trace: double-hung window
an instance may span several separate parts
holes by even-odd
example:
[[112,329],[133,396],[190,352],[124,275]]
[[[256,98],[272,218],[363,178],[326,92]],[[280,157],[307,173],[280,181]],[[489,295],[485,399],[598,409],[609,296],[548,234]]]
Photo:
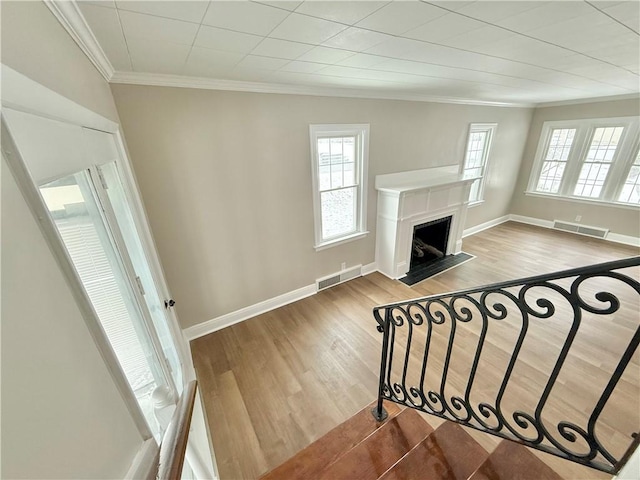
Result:
[[555,128],[550,131],[549,143],[542,161],[542,166],[536,188],[538,192],[558,193],[567,163],[577,128]]
[[638,138],[640,130],[638,117],[622,117],[618,118],[544,122],[528,188],[529,193],[608,203],[640,204],[640,164],[638,149]]
[[479,203],[483,201],[485,178],[487,163],[492,140],[497,124],[471,124],[469,134],[463,169],[463,173],[465,177],[470,178],[480,177],[472,184],[469,201],[470,204]]
[[640,205],[640,148],[636,148],[637,152],[633,163],[631,167],[618,197],[619,202],[634,204]]
[[310,135],[313,181],[315,231],[315,248],[320,249],[345,241],[360,238],[366,234],[366,177],[368,158],[369,125],[310,125]]

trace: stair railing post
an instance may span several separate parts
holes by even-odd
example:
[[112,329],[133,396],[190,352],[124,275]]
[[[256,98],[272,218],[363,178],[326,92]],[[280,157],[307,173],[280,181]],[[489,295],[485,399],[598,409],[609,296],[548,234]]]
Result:
[[391,316],[391,309],[386,308],[385,311],[385,315],[382,324],[378,326],[378,330],[383,332],[383,336],[381,358],[379,384],[377,405],[372,410],[372,414],[377,421],[380,422],[384,421],[389,415],[383,406],[383,395],[386,369],[387,367],[387,357],[389,345],[389,332]]

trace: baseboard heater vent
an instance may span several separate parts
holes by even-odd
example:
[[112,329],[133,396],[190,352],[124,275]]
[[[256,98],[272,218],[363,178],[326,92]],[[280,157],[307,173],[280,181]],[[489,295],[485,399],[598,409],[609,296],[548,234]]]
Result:
[[578,224],[567,222],[562,221],[554,220],[553,227],[555,229],[566,231],[603,239],[607,236],[609,230],[597,227],[590,226],[586,226]]
[[350,268],[329,276],[318,279],[316,281],[317,290],[320,291],[335,285],[352,279],[358,277],[362,275],[362,265],[357,265],[357,266]]

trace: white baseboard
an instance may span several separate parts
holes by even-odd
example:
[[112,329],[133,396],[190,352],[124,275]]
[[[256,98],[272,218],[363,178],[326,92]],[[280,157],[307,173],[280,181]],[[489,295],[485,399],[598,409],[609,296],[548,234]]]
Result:
[[637,247],[640,247],[640,238],[636,237],[619,234],[609,232],[605,239],[612,242],[624,244]]
[[[609,232],[603,240],[637,247],[640,247],[640,238],[626,235]],[[552,221],[512,214],[509,216],[511,221],[549,228],[553,228],[553,223]]]
[[378,271],[377,264],[378,263],[375,262],[362,266],[362,276],[364,276],[374,272]]
[[272,310],[291,303],[300,300],[317,293],[315,283],[258,303],[235,311],[193,326],[184,329],[185,337],[190,341],[200,337],[227,327]]
[[[306,286],[263,301],[226,314],[199,324],[189,327],[183,330],[184,335],[188,342],[195,339],[267,312],[313,295],[317,293],[316,283]],[[377,271],[377,265],[375,262],[362,266],[362,272],[363,276]]]
[[159,448],[154,438],[152,438],[145,441],[136,455],[129,469],[124,478],[127,480],[153,480],[156,478],[159,462]]
[[553,221],[546,220],[533,217],[521,216],[522,215],[509,214],[509,220],[521,223],[538,226],[546,228],[553,228]]
[[472,235],[506,222],[510,220],[510,215],[505,215],[492,220],[491,220],[469,228],[465,229],[463,232],[462,238]]

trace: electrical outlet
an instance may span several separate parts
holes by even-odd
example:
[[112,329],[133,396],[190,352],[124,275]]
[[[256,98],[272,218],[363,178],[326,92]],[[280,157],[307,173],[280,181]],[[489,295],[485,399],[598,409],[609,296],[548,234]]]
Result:
[[575,221],[578,222],[580,222],[582,217],[580,216],[582,215],[578,215],[575,217]]
[[341,269],[342,271],[346,270],[346,262],[342,262],[341,265]]

